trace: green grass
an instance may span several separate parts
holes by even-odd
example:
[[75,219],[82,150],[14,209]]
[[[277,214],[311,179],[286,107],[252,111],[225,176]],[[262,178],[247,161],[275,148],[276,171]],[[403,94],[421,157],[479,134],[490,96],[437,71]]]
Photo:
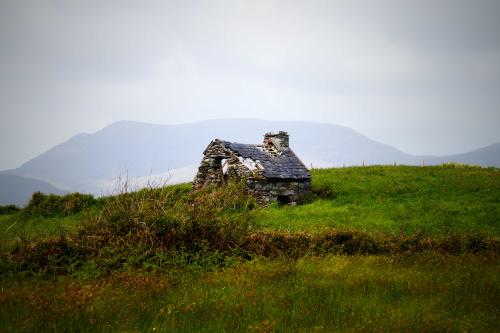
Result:
[[55,280],[31,279],[20,281],[5,279],[1,281],[0,314],[0,331],[67,331],[90,332],[140,331],[191,332],[308,332],[312,331],[327,332],[371,331],[376,332],[426,332],[449,331],[492,332],[498,328],[500,291],[499,284],[500,268],[497,257],[460,256],[446,257],[433,253],[403,258],[380,256],[335,256],[305,258],[295,261],[258,259],[211,272],[179,269],[154,273],[139,272],[114,274],[105,278],[86,280],[63,277]]
[[331,198],[316,200],[310,203],[293,207],[275,205],[262,211],[259,221],[260,228],[276,230],[316,232],[325,228],[354,229],[372,232],[397,233],[408,234],[422,232],[432,235],[440,235],[452,233],[473,233],[477,232],[496,236],[500,235],[500,173],[499,169],[441,167],[374,166],[331,169],[312,169],[313,190],[329,189]]
[[6,245],[14,243],[22,239],[30,241],[46,239],[60,235],[68,234],[76,229],[82,218],[82,214],[80,213],[62,217],[52,217],[32,216],[28,217],[18,213],[11,215],[0,215],[0,242],[2,245]]

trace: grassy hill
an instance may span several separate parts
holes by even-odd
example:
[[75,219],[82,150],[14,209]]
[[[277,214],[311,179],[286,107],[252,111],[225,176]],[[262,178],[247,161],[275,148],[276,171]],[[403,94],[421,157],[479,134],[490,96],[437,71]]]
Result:
[[120,194],[98,200],[81,195],[39,196],[18,213],[0,216],[0,331],[247,331],[262,332],[285,331],[493,331],[499,326],[500,272],[498,262],[500,251],[500,173],[498,169],[449,164],[435,167],[365,167],[313,170],[313,193],[303,205],[259,207],[235,183],[220,189],[210,189],[193,196],[187,184]]
[[377,232],[410,234],[419,232],[435,235],[459,233],[482,232],[491,235],[500,235],[500,172],[496,169],[487,169],[456,164],[434,167],[382,166],[313,170],[313,188],[317,195],[313,202],[295,207],[286,206],[282,207],[274,206],[264,211],[259,223],[261,227],[278,230],[297,231],[319,231],[325,228],[356,229]]

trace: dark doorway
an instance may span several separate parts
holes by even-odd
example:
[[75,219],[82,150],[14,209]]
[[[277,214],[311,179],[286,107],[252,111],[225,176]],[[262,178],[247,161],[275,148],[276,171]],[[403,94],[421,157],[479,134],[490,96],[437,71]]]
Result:
[[290,202],[290,196],[282,195],[278,195],[277,200],[279,204],[283,204],[283,205],[291,203]]

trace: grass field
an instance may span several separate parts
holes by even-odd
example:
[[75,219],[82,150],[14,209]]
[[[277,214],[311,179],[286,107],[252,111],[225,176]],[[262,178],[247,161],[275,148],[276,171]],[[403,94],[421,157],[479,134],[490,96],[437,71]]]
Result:
[[500,235],[500,171],[493,169],[470,168],[458,167],[405,167],[376,166],[367,167],[313,170],[313,189],[329,189],[328,198],[297,206],[274,206],[264,211],[258,225],[264,228],[292,231],[316,231],[326,228],[352,228],[376,232],[411,234],[417,232],[423,232],[433,235],[453,233],[483,232],[490,235]]
[[[263,257],[255,252],[242,254],[238,239],[252,235],[277,233],[278,238],[260,238],[265,242],[288,239],[290,246],[301,246],[302,239],[334,230],[352,232],[355,238],[366,233],[374,239],[409,237],[423,235],[420,241],[429,242],[456,237],[484,240],[485,244],[497,244],[500,234],[500,170],[456,165],[434,167],[366,167],[312,170],[314,194],[307,203],[297,206],[274,206],[247,210],[234,192],[224,195],[204,195],[199,203],[207,210],[185,212],[191,205],[184,185],[163,191],[140,194],[69,215],[46,217],[22,214],[0,215],[0,332],[42,331],[107,332],[125,331],[228,332],[493,332],[500,327],[500,270],[498,245],[486,249],[481,242],[452,256],[447,250],[450,245],[423,250],[411,246],[388,255],[330,255],[331,251],[307,252],[291,256],[286,251],[274,256]],[[218,235],[215,239],[205,233],[199,233],[203,250],[178,248],[174,257],[153,249],[166,244],[153,241],[162,235],[174,242],[179,232],[194,232],[185,221],[194,216],[198,227],[207,226]],[[72,269],[50,270],[53,261],[64,259],[58,251],[68,246],[73,253],[70,261],[61,260]],[[248,219],[248,229],[226,229],[231,219]],[[90,239],[112,239],[100,249],[88,251]],[[45,266],[29,266],[25,261],[44,256],[48,258]],[[24,251],[49,251],[45,254],[26,256]],[[176,228],[176,233],[165,234],[167,228]],[[121,230],[122,223],[133,229]],[[298,237],[295,243],[289,240]]]

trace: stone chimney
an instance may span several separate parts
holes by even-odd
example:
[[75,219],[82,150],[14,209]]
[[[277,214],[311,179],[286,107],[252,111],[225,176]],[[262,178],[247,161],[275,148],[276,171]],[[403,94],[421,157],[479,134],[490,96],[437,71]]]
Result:
[[288,133],[283,131],[278,131],[280,132],[276,133],[269,132],[264,135],[264,144],[268,144],[271,143],[279,150],[281,150],[285,148],[289,148],[289,135]]

